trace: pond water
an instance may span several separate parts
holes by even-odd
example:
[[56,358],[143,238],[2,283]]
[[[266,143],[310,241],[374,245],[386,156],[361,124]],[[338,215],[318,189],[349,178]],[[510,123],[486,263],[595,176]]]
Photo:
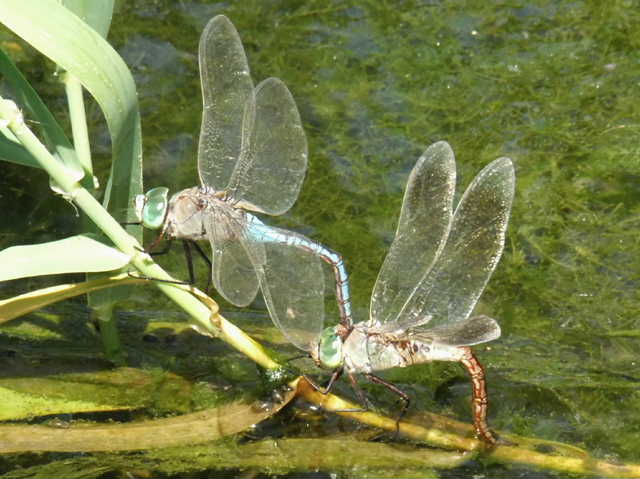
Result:
[[[136,0],[117,7],[109,38],[134,73],[141,105],[146,187],[165,185],[174,190],[197,183],[195,158],[201,110],[197,57],[198,37],[209,18],[224,12],[239,30],[256,83],[272,75],[283,79],[296,99],[309,141],[309,167],[301,195],[291,211],[269,223],[299,231],[343,254],[350,274],[356,321],[368,319],[369,295],[393,235],[408,174],[425,147],[439,140],[449,141],[457,157],[459,193],[482,167],[500,155],[512,158],[517,173],[516,194],[504,254],[476,310],[499,320],[503,337],[475,349],[489,376],[490,425],[498,431],[571,444],[609,461],[640,462],[640,320],[638,316],[640,269],[640,119],[636,100],[640,86],[639,38],[640,10],[636,1],[601,2],[309,1],[183,2]],[[140,341],[129,354],[133,366],[165,369],[184,376],[202,389],[253,389],[258,376],[250,364],[228,365],[215,359],[229,351],[205,338],[183,337],[174,345],[172,324],[182,324],[186,317],[148,287],[121,318],[124,330]],[[78,371],[79,360],[91,371],[107,369],[94,333],[83,323],[87,311],[75,302],[67,309],[53,308],[0,331],[6,378],[30,376],[29,364],[55,358],[46,374]],[[62,199],[52,199],[43,174],[3,164],[0,203],[6,217],[0,229],[0,246],[51,240],[74,232],[75,216]],[[469,423],[469,382],[460,365],[437,363],[384,374],[413,397],[413,411],[432,411]],[[301,401],[235,442],[197,447],[200,456],[267,438],[363,438],[376,434],[350,422],[307,408]],[[145,465],[116,454],[93,457],[95,471],[78,477],[118,477],[126,471],[160,477],[184,477],[215,470],[211,464],[180,468],[188,456],[172,449],[167,458],[147,458]],[[414,477],[545,477],[559,474],[479,459],[453,470],[414,469]],[[60,109],[64,99],[48,65],[19,43],[15,60],[54,111]],[[223,313],[285,355],[294,352],[274,330],[259,303],[241,312],[221,301]],[[88,107],[99,178],[105,182],[110,154],[105,125],[95,104]],[[23,456],[3,462],[5,477],[21,477],[15,468],[48,465],[73,459],[63,455]],[[251,464],[223,468],[232,476],[248,469],[256,474],[301,473],[300,467]],[[366,458],[361,463],[328,467],[305,477],[362,477]],[[36,279],[0,285],[1,298],[49,283]],[[177,276],[187,277],[179,252],[158,261]],[[367,392],[393,411],[394,399],[378,388],[367,386]],[[52,317],[59,313],[76,317],[66,329]],[[365,475],[409,475],[389,467]],[[181,408],[204,407],[191,397]],[[85,345],[73,360],[68,348]],[[29,321],[43,329],[29,336]],[[345,381],[340,394],[354,398]],[[177,412],[168,406],[150,413]],[[12,38],[3,30],[4,47]]]

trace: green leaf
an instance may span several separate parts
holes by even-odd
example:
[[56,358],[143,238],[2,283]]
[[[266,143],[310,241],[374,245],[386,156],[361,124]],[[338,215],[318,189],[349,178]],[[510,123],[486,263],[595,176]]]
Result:
[[48,305],[80,295],[86,294],[104,289],[118,287],[127,284],[129,285],[134,284],[149,283],[149,280],[131,277],[125,274],[120,274],[115,276],[74,284],[64,284],[38,290],[4,300],[0,300],[0,324],[41,308]]
[[63,5],[79,17],[90,26],[104,38],[106,38],[110,25],[112,17],[114,5],[114,0],[102,0],[98,1],[92,0],[63,0]]
[[[93,176],[93,165],[84,102],[83,87],[78,78],[70,72],[66,72],[62,77],[67,96],[71,126],[76,154],[86,173],[92,179],[83,181],[82,185],[93,193],[98,187],[99,181]],[[107,0],[97,2],[89,0],[62,0],[63,5],[79,17],[105,39],[108,32],[113,12],[113,1]],[[95,228],[92,228],[86,217],[83,217],[83,226],[85,230],[96,232]]]
[[15,140],[13,135],[7,128],[0,126],[0,160],[1,160],[31,167],[40,168],[40,164],[36,160],[20,143]]
[[[80,425],[62,429],[38,425],[0,425],[0,435],[3,439],[0,443],[0,454],[30,451],[120,451],[159,448],[207,442],[229,435],[239,433],[272,416],[295,397],[295,391],[288,391],[284,396],[284,400],[274,405],[273,409],[260,409],[254,404],[238,401],[194,413],[153,420],[141,421],[131,424]],[[140,389],[140,372],[129,385],[124,382],[127,378],[131,379],[132,370],[128,368],[118,384]],[[59,381],[58,394],[68,394],[76,387]]]
[[98,272],[115,270],[124,267],[130,260],[129,256],[88,236],[78,235],[61,240],[40,244],[16,246],[0,251],[0,263],[3,267],[0,271],[0,281],[43,275],[85,272]]
[[19,0],[3,0],[0,4],[0,21],[42,53],[77,78],[96,100],[104,113],[112,139],[113,151],[113,162],[105,196],[105,204],[111,212],[128,212],[127,218],[119,218],[125,221],[135,221],[132,209],[134,197],[142,191],[140,120],[135,85],[131,74],[121,57],[97,32],[56,0],[41,0],[34,2]]
[[[61,127],[39,96],[5,53],[0,49],[0,73],[11,90],[13,99],[23,109],[27,111],[41,128],[46,144],[52,151],[55,157],[61,161],[77,180],[83,178],[83,172],[72,146]],[[38,165],[25,150],[23,154],[18,154],[15,146],[11,144],[11,136],[4,138],[0,142],[0,159],[30,166]]]
[[[136,220],[133,209],[134,197],[142,192],[142,156],[140,119],[135,86],[132,75],[119,55],[102,37],[106,34],[113,5],[112,1],[71,1],[66,4],[81,15],[76,15],[55,0],[41,0],[37,2],[23,2],[19,0],[3,0],[0,4],[0,21],[76,78],[94,97],[104,113],[112,140],[112,165],[103,198],[103,205],[122,222],[132,222]],[[117,288],[90,295],[89,302],[94,307],[103,307],[128,296],[128,288]],[[142,237],[141,227],[128,226],[127,231],[140,242]],[[85,17],[90,26],[80,18]]]

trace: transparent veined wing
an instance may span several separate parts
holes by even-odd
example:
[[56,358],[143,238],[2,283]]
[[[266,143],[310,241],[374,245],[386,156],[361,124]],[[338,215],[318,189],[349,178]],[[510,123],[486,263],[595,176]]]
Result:
[[254,95],[250,96],[246,104],[242,132],[243,140],[241,154],[229,183],[228,197],[246,209],[262,212],[272,215],[279,215],[287,211],[296,200],[304,179],[307,163],[307,142],[295,101],[283,82],[275,78],[267,78],[256,87]]
[[218,191],[224,190],[227,186],[235,165],[240,155],[242,127],[245,106],[253,91],[253,84],[243,46],[235,28],[228,18],[221,14],[209,21],[200,38],[199,59],[203,105],[203,111],[198,153],[198,167],[201,185],[209,186]]
[[451,222],[453,198],[456,178],[454,154],[448,143],[441,141],[428,147],[418,160],[409,177],[403,200],[401,211],[395,236],[378,276],[371,299],[370,312],[370,325],[395,321],[403,306],[423,277],[427,273],[446,242]]
[[466,321],[485,287],[501,256],[514,192],[515,176],[511,159],[499,158],[488,165],[476,176],[463,195],[455,211],[447,241],[431,269],[415,289],[403,309],[398,320],[400,328],[409,329],[428,323],[429,329]]
[[[324,274],[321,260],[312,251],[279,242],[262,242],[267,260],[261,269],[257,270],[263,295],[272,320],[290,342],[304,351],[309,351],[312,344],[316,344],[323,328],[324,312]],[[292,232],[269,227],[269,236],[292,237],[299,237],[307,241],[303,236]]]
[[259,287],[259,283],[256,273],[256,267],[261,267],[265,260],[264,251],[261,245],[252,243],[247,237],[246,226],[235,218],[218,209],[211,209],[206,219],[206,229],[212,250],[212,281],[215,288],[226,300],[237,306],[242,307],[249,305],[255,297]]
[[408,338],[421,340],[427,343],[431,340],[435,340],[440,344],[444,344],[454,346],[471,346],[494,340],[500,337],[501,331],[499,324],[492,318],[483,315],[470,317],[465,321],[445,326],[431,328],[427,331],[418,330],[414,332],[410,330],[406,333]]

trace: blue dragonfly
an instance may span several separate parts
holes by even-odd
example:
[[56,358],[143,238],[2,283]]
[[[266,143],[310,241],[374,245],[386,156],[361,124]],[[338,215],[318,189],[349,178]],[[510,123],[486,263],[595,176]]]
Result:
[[[308,351],[318,365],[334,371],[326,391],[342,373],[346,372],[355,388],[355,374],[360,373],[373,382],[384,385],[403,399],[404,403],[398,422],[409,407],[410,398],[394,385],[372,373],[376,371],[434,361],[460,361],[470,374],[472,385],[472,409],[476,434],[489,444],[497,442],[486,422],[488,401],[483,368],[469,347],[499,338],[502,331],[495,320],[483,315],[470,316],[501,256],[514,192],[515,176],[511,160],[501,157],[488,165],[473,179],[454,211],[453,204],[456,180],[456,166],[453,152],[448,144],[443,141],[431,145],[418,160],[409,177],[395,237],[378,276],[371,298],[369,320],[355,324],[343,323],[324,329],[322,318],[308,318],[314,322],[282,330],[290,341],[301,349]],[[360,390],[356,388],[361,401],[367,403]]]
[[250,305],[260,288],[274,323],[284,327],[291,322],[305,322],[310,317],[322,317],[324,309],[324,286],[322,260],[333,268],[336,284],[336,295],[342,323],[351,323],[351,313],[349,286],[345,265],[340,255],[300,234],[266,225],[254,214],[281,215],[291,208],[299,193],[307,167],[307,142],[295,101],[285,84],[280,79],[268,78],[254,87],[243,46],[235,28],[227,17],[219,15],[209,21],[200,37],[199,60],[203,102],[203,113],[198,152],[198,168],[200,185],[177,192],[169,200],[167,187],[154,188],[137,199],[138,216],[145,227],[162,230],[159,238],[181,239],[192,242],[208,240],[212,250],[211,277],[215,289],[227,300],[237,306]]

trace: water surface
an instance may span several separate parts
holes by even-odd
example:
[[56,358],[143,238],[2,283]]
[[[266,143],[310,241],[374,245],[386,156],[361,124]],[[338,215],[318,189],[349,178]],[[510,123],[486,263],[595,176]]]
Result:
[[[305,233],[344,255],[351,275],[356,319],[367,319],[369,294],[393,234],[408,173],[425,147],[438,140],[448,140],[457,155],[460,192],[483,166],[500,155],[513,159],[517,177],[516,196],[504,255],[477,309],[500,320],[503,338],[476,351],[487,371],[491,398],[490,425],[499,430],[579,445],[604,458],[640,462],[640,401],[638,291],[640,264],[640,174],[638,96],[640,85],[639,43],[640,13],[638,2],[433,2],[417,1],[395,2],[181,2],[136,0],[119,6],[109,38],[134,72],[141,102],[146,186],[181,188],[196,184],[195,157],[201,109],[197,63],[198,36],[211,15],[226,13],[241,34],[256,83],[272,75],[284,80],[296,99],[309,140],[309,168],[299,201],[289,213],[270,222]],[[42,173],[25,180],[20,168],[4,165],[0,203],[6,214],[0,234],[1,246],[52,239],[73,232],[74,218],[62,200],[51,198]],[[415,397],[414,409],[436,411],[468,422],[470,386],[462,368],[454,364],[433,364],[385,374]],[[27,62],[32,54],[28,50],[16,59],[51,106],[63,103],[49,64]],[[306,423],[303,415],[275,428],[281,436],[334,434],[346,425],[328,416]],[[90,107],[95,156],[109,158],[105,127],[96,107]],[[174,307],[146,289],[136,307],[181,319]],[[515,472],[508,467],[477,464],[458,473],[509,477]],[[179,276],[183,267],[178,253],[160,263]],[[29,280],[17,286],[22,291],[33,289],[42,280]],[[517,470],[520,475],[535,477],[535,471]],[[370,394],[386,396],[372,386]],[[331,310],[326,321],[338,319]]]

